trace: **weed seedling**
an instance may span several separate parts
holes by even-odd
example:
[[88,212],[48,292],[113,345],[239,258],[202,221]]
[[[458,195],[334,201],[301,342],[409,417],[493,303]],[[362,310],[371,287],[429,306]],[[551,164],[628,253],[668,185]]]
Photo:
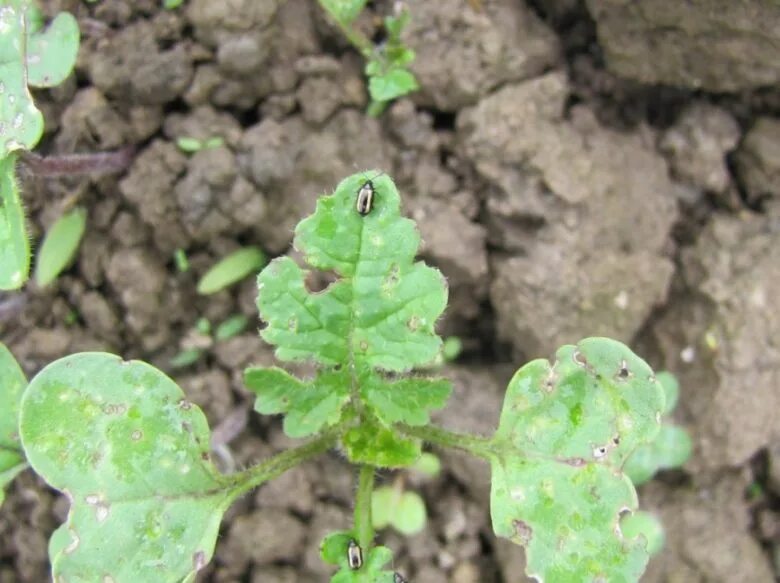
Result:
[[35,281],[41,288],[51,284],[71,262],[77,251],[85,230],[87,214],[84,208],[76,208],[61,216],[48,230],[37,255],[35,271]]
[[249,275],[257,272],[267,261],[264,253],[258,247],[246,247],[233,252],[219,261],[206,272],[197,284],[197,290],[199,294],[207,295],[215,293],[243,279]]
[[211,461],[206,417],[164,373],[145,363],[98,352],[74,354],[49,364],[26,385],[16,419],[16,405],[25,380],[8,353],[0,360],[3,395],[0,443],[11,451],[13,469],[25,461],[54,488],[67,493],[71,506],[65,523],[55,531],[48,545],[54,579],[70,581],[192,581],[212,557],[222,515],[237,498],[302,462],[337,447],[356,468],[357,480],[353,525],[327,535],[320,548],[323,560],[334,566],[333,583],[396,583],[405,579],[390,568],[392,550],[376,542],[372,514],[376,470],[409,468],[421,458],[423,445],[455,448],[488,461],[491,474],[490,512],[494,533],[526,548],[526,573],[545,582],[638,581],[648,560],[647,538],[622,530],[620,520],[638,508],[635,487],[621,469],[635,448],[656,438],[666,395],[649,366],[619,341],[593,337],[559,348],[553,361],[537,358],[519,369],[509,383],[495,433],[487,436],[464,434],[431,423],[430,412],[444,406],[451,393],[450,380],[427,372],[443,346],[434,328],[447,303],[447,287],[442,273],[414,259],[421,241],[414,222],[400,215],[400,197],[392,180],[386,174],[372,180],[375,194],[369,214],[358,213],[355,197],[373,172],[360,172],[342,181],[333,194],[319,199],[315,213],[296,226],[294,245],[310,268],[335,274],[336,280],[320,292],[306,288],[306,270],[289,257],[276,258],[259,273],[257,306],[265,324],[260,335],[275,347],[280,362],[307,361],[316,365],[311,375],[301,379],[278,367],[251,367],[245,373],[245,383],[256,396],[256,412],[283,416],[283,432],[304,442],[242,471],[222,475]]
[[384,18],[385,41],[379,45],[375,44],[355,26],[355,22],[367,3],[367,0],[319,0],[321,6],[328,13],[351,44],[358,49],[366,60],[365,73],[369,80],[369,93],[371,100],[368,110],[369,115],[377,116],[383,112],[389,102],[418,89],[418,84],[413,74],[408,68],[415,57],[414,51],[403,43],[401,35],[409,20],[409,12],[402,2],[396,2],[393,15]]

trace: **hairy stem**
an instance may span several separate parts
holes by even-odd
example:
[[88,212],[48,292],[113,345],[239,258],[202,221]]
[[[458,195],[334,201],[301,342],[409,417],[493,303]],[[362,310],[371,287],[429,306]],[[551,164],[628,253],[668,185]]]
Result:
[[119,172],[127,168],[132,161],[135,153],[135,146],[128,146],[118,150],[105,152],[82,154],[76,154],[41,156],[32,152],[22,151],[19,159],[26,164],[34,174],[49,177],[67,176],[98,173],[110,173]]
[[370,547],[374,536],[371,513],[371,500],[374,486],[375,468],[369,465],[363,465],[360,469],[358,485],[354,513],[354,526],[359,545],[366,549]]
[[398,425],[400,431],[408,436],[417,438],[432,444],[458,449],[464,451],[481,458],[489,459],[493,454],[492,440],[481,436],[456,432],[432,425],[420,426]]
[[313,457],[323,453],[334,446],[338,435],[338,431],[334,430],[323,434],[301,446],[285,451],[270,458],[244,471],[230,476],[232,483],[232,495],[238,497],[269,480],[279,476],[286,471]]

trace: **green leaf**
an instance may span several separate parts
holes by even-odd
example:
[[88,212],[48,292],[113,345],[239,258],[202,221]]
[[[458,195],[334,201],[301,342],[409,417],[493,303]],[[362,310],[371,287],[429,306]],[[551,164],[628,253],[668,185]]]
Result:
[[463,347],[461,339],[455,336],[445,338],[442,350],[442,354],[444,362],[451,362],[457,359],[457,357],[461,354]]
[[649,366],[621,343],[603,338],[592,338],[558,349],[555,365],[539,358],[517,371],[508,388],[498,429],[493,439],[491,501],[493,528],[496,534],[526,547],[527,574],[547,582],[636,581],[644,570],[648,556],[641,541],[623,539],[617,527],[621,512],[637,508],[636,492],[630,480],[619,469],[636,446],[653,439],[658,431],[660,414],[664,406],[664,392]]
[[327,535],[320,544],[320,554],[321,558],[325,563],[332,564],[342,564],[345,560],[350,541],[355,540],[355,536],[353,532],[349,531],[336,531]]
[[420,457],[410,469],[431,478],[438,476],[441,471],[441,462],[437,455],[427,452],[423,452]]
[[262,414],[286,414],[283,427],[286,434],[291,437],[303,437],[316,433],[326,426],[336,424],[341,417],[341,410],[349,398],[349,376],[344,372],[322,372],[313,381],[302,382],[281,369],[275,368],[250,368],[245,371],[245,385],[257,395],[255,410]]
[[[442,344],[433,327],[446,304],[446,282],[438,271],[413,260],[421,241],[413,222],[400,216],[400,197],[391,179],[376,170],[353,175],[340,183],[333,195],[320,198],[315,214],[301,222],[296,229],[294,244],[311,267],[336,274],[337,280],[322,291],[310,292],[306,286],[307,273],[289,257],[274,259],[258,277],[258,309],[267,326],[261,333],[263,339],[276,346],[276,356],[282,361],[311,360],[321,365],[314,379],[298,386],[286,380],[275,389],[264,389],[258,379],[252,387],[260,397],[274,404],[289,390],[293,395],[285,406],[257,405],[260,412],[286,413],[300,417],[306,412],[297,404],[303,397],[314,399],[322,409],[308,419],[307,432],[338,423],[346,415],[360,415],[366,427],[354,428],[344,437],[345,451],[352,461],[379,466],[409,465],[419,456],[419,442],[396,437],[388,427],[394,423],[425,424],[428,420],[428,411],[443,405],[451,389],[446,381],[417,378],[405,379],[389,378],[387,372],[404,373],[434,361]],[[374,192],[368,212],[362,214],[355,208],[359,191],[370,186]],[[285,421],[285,432],[306,435],[296,422]],[[327,395],[317,396],[324,383],[329,387]]]
[[386,547],[378,546],[372,548],[364,553],[364,564],[360,569],[354,570],[349,567],[346,561],[346,554],[340,570],[331,578],[331,583],[394,583],[394,572],[383,570],[383,566],[392,560],[392,552]]
[[636,511],[621,517],[620,524],[620,529],[625,539],[633,539],[640,536],[645,539],[646,549],[649,555],[655,555],[661,551],[664,545],[665,539],[665,535],[663,527],[660,521],[653,515],[647,512],[640,511]]
[[4,498],[3,488],[21,471],[27,466],[19,441],[18,430],[18,417],[19,405],[24,390],[27,385],[27,381],[24,374],[13,356],[4,344],[0,343],[0,505]]
[[179,137],[176,141],[177,146],[182,152],[189,153],[196,152],[203,149],[203,144],[201,140],[195,138],[189,137]]
[[233,498],[226,478],[220,475],[209,459],[209,432],[203,412],[186,400],[176,384],[156,368],[138,361],[127,362],[105,353],[81,353],[58,360],[44,368],[31,382],[22,399],[20,425],[21,440],[31,466],[53,487],[67,493],[72,505],[67,520],[52,536],[49,549],[54,579],[75,582],[112,580],[118,583],[144,581],[177,582],[192,576],[211,559],[221,517]]
[[353,463],[374,465],[380,467],[401,467],[413,464],[419,457],[421,453],[420,443],[416,440],[402,437],[395,432],[378,424],[364,421],[360,426],[351,429],[346,432],[342,439],[346,454]]
[[216,340],[221,341],[227,340],[240,334],[245,330],[249,323],[248,318],[242,314],[237,314],[232,316],[231,316],[219,324],[215,332],[215,336]]
[[367,3],[367,0],[319,0],[321,5],[336,21],[346,25],[351,24],[359,15]]
[[52,283],[74,258],[84,233],[86,225],[87,213],[84,208],[76,208],[60,217],[50,228],[46,234],[37,256],[35,272],[35,280],[40,287],[44,287]]
[[372,520],[374,527],[379,529],[391,526],[402,534],[409,536],[421,532],[425,526],[427,519],[426,507],[421,497],[415,492],[405,491],[393,486],[383,486],[375,489],[372,495]]
[[[28,238],[25,227],[24,211],[20,197],[15,176],[16,155],[9,154],[0,160],[0,290],[10,290],[20,288],[28,277],[30,263],[30,251]],[[4,100],[0,98],[0,109]]]
[[188,258],[184,249],[178,248],[174,253],[174,262],[178,271],[181,273],[185,273],[189,270],[190,266]]
[[657,374],[657,379],[664,390],[666,404],[663,412],[664,416],[670,414],[674,409],[677,403],[679,396],[679,381],[670,371],[662,371]]
[[165,9],[170,10],[177,8],[182,5],[184,0],[164,0],[163,5]]
[[369,82],[369,93],[372,100],[380,102],[390,101],[413,91],[417,90],[419,86],[413,74],[407,69],[400,67],[394,67],[381,74],[371,76]]
[[198,293],[206,295],[215,293],[243,279],[249,275],[258,271],[266,262],[265,254],[258,247],[245,247],[230,254],[211,267],[198,283],[197,289]]
[[681,466],[689,459],[692,452],[692,444],[690,436],[683,428],[669,424],[663,424],[658,434],[651,443],[641,445],[633,452],[624,465],[623,470],[631,479],[636,486],[640,485],[648,481],[660,470],[677,468]]
[[25,34],[26,20],[25,21],[26,2],[13,2],[5,4],[0,12],[0,90],[0,158],[6,158],[10,152],[19,149],[30,149],[39,141],[43,131],[43,115],[34,105],[27,83],[27,69],[25,59],[25,47],[28,41]]
[[[435,323],[446,305],[447,294],[444,279],[438,271],[413,260],[421,240],[413,222],[400,216],[398,191],[390,178],[376,171],[368,171],[351,176],[340,183],[333,195],[320,198],[314,215],[301,222],[296,229],[294,244],[310,266],[324,271],[333,270],[340,279],[321,292],[310,293],[304,283],[306,273],[289,258],[275,259],[260,275],[258,305],[262,318],[269,324],[262,334],[265,340],[277,346],[277,357],[286,361],[310,359],[327,366],[350,364],[359,369],[382,369],[402,373],[432,361],[440,349],[441,340],[434,332]],[[365,217],[356,211],[357,191],[371,178],[375,192],[372,210]]]
[[375,383],[370,380],[362,387],[362,395],[365,400],[374,410],[375,415],[387,424],[400,423],[417,426],[426,425],[430,422],[428,411],[441,408],[447,401],[451,393],[452,387],[450,381],[446,379],[408,378],[393,382],[389,382],[382,379],[371,379],[380,381]]
[[27,46],[27,81],[29,85],[42,88],[56,86],[63,82],[70,74],[75,64],[79,47],[80,35],[78,24],[74,16],[66,12],[57,15],[46,30],[36,30],[34,34],[28,35]]

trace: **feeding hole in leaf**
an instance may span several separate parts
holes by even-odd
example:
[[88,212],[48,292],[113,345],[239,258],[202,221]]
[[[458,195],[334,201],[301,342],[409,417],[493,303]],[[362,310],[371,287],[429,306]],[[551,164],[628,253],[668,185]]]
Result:
[[572,354],[572,358],[577,365],[584,368],[588,368],[589,364],[587,360],[583,354],[579,350],[575,350]]
[[193,567],[196,572],[199,571],[205,567],[207,561],[206,560],[205,553],[202,551],[198,551],[193,554],[192,560],[193,558]]
[[601,459],[605,457],[608,452],[608,448],[605,446],[598,446],[593,448],[593,457],[596,459]]
[[631,378],[633,374],[628,368],[627,362],[624,358],[620,363],[620,367],[616,375],[617,380],[621,381],[625,381]]
[[131,435],[131,439],[134,441],[138,441],[143,437],[143,433],[142,431],[137,429],[133,431]]

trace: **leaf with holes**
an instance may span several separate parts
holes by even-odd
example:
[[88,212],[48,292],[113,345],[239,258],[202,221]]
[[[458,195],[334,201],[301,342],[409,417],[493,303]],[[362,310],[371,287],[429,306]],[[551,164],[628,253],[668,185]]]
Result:
[[26,463],[19,440],[18,431],[18,416],[19,404],[24,388],[28,385],[24,374],[13,356],[4,344],[0,343],[0,505],[4,498],[4,486],[26,467]]
[[219,474],[209,459],[209,430],[203,413],[186,399],[176,384],[156,368],[138,361],[125,362],[111,354],[82,352],[53,362],[32,379],[22,399],[20,418],[21,441],[30,464],[52,487],[65,492],[72,504],[66,522],[51,536],[50,553],[54,578],[74,582],[100,581],[129,582],[146,581],[177,582],[192,576],[210,560],[218,532],[219,523],[233,496],[226,478]]
[[491,514],[495,533],[525,547],[528,574],[546,582],[638,581],[648,558],[641,540],[623,538],[619,529],[620,513],[637,508],[636,492],[630,480],[620,470],[625,460],[637,446],[653,439],[658,431],[660,414],[664,407],[664,393],[649,366],[621,343],[604,338],[592,338],[558,349],[554,365],[543,359],[532,361],[517,372],[509,384],[499,424],[492,442]]
[[28,278],[30,261],[30,252],[29,243],[25,227],[24,211],[20,197],[14,169],[17,155],[10,154],[0,160],[0,290],[6,290],[19,289]]
[[[447,302],[446,282],[438,271],[414,260],[421,239],[412,221],[400,216],[400,197],[391,179],[375,170],[353,175],[340,183],[333,195],[320,198],[315,213],[296,227],[294,244],[310,267],[335,273],[337,279],[321,292],[311,292],[306,286],[307,273],[288,256],[274,260],[259,274],[258,308],[267,325],[261,336],[276,347],[276,356],[283,361],[310,360],[320,365],[314,380],[298,385],[288,379],[274,387],[254,368],[252,389],[268,402],[257,409],[293,415],[301,399],[312,399],[322,406],[306,433],[336,423],[346,415],[356,415],[385,437],[373,444],[361,429],[353,431],[345,449],[351,460],[386,465],[378,460],[411,463],[419,456],[419,444],[403,439],[392,439],[384,432],[394,423],[422,424],[428,421],[428,412],[443,405],[451,389],[446,381],[418,378],[401,379],[390,377],[433,362],[443,344],[433,329]],[[289,420],[284,423],[288,434],[299,434],[305,430]],[[274,381],[282,381],[275,371]],[[325,396],[323,386],[329,387]]]

